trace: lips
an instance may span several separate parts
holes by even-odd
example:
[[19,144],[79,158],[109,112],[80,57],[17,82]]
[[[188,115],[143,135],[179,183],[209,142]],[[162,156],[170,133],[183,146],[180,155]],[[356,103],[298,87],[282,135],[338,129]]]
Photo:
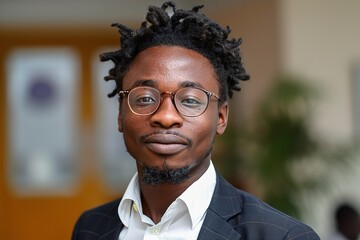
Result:
[[143,140],[143,141],[148,149],[157,154],[166,155],[170,155],[175,154],[181,151],[186,148],[189,144],[189,142],[186,138],[172,134],[156,133],[157,134],[153,134],[146,136]]

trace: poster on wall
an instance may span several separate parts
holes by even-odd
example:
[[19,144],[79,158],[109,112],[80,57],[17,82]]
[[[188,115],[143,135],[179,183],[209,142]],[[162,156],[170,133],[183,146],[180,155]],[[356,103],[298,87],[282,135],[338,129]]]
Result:
[[[113,67],[113,62],[99,62],[99,54],[96,54],[93,60],[94,80],[93,84],[94,88],[94,96],[96,127],[96,143],[99,162],[100,175],[103,183],[111,194],[123,193],[128,183],[135,172],[135,162],[126,150],[123,138],[122,133],[118,132],[117,120],[118,114],[118,96],[111,98],[107,96],[115,87],[115,81],[104,81],[104,77],[108,75],[108,71]],[[99,53],[107,51],[108,49],[103,51],[99,51]]]
[[78,91],[80,64],[77,54],[71,48],[21,48],[13,50],[8,56],[6,68],[7,76],[7,88],[8,144],[9,152],[7,168],[8,181],[13,191],[20,195],[57,195],[70,194],[76,185],[78,173],[77,155],[78,143],[77,139],[79,106]]

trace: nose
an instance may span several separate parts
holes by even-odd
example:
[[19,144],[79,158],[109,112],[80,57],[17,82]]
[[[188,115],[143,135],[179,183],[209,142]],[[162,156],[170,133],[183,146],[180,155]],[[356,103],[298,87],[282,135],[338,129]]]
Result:
[[172,99],[171,95],[167,96],[163,96],[163,99],[159,107],[155,113],[151,116],[150,121],[151,125],[153,126],[165,128],[167,129],[175,127],[181,127],[183,123],[183,119],[181,115],[178,112],[172,100]]

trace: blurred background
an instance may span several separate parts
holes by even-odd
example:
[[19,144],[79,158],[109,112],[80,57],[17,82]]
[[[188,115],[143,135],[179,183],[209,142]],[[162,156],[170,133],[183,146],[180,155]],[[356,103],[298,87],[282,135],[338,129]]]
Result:
[[[360,132],[360,0],[315,0],[222,0],[184,0],[175,2],[179,8],[191,9],[194,5],[205,4],[203,12],[224,26],[229,25],[232,29],[231,37],[243,38],[241,49],[246,68],[251,76],[251,80],[242,84],[242,91],[231,100],[230,126],[225,135],[217,140],[213,157],[215,165],[233,184],[256,195],[272,205],[312,226],[324,239],[334,231],[334,212],[337,206],[344,202],[360,209],[360,159],[357,144]],[[99,62],[98,53],[118,48],[119,39],[117,31],[110,27],[111,23],[118,22],[137,28],[143,20],[149,5],[161,5],[164,1],[82,0],[73,1],[37,0],[0,0],[0,239],[12,240],[25,239],[70,239],[72,229],[77,218],[85,210],[120,196],[135,170],[132,158],[126,153],[121,135],[117,131],[117,99],[109,99],[106,95],[115,86],[102,80],[112,64]]]

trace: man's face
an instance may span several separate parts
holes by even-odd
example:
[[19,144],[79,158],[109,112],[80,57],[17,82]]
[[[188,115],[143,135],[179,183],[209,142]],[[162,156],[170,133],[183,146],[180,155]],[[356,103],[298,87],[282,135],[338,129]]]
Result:
[[[186,168],[190,169],[190,175],[205,171],[209,163],[211,150],[215,134],[223,134],[226,127],[228,115],[228,106],[226,102],[220,106],[214,97],[210,98],[208,107],[202,115],[195,117],[182,116],[176,109],[170,95],[165,94],[159,108],[150,115],[136,115],[129,109],[127,97],[124,98],[120,107],[118,122],[119,131],[123,133],[126,146],[128,151],[136,161],[140,173],[144,167],[160,169],[181,169]],[[148,86],[156,88],[161,92],[173,92],[185,85],[195,85],[219,95],[219,87],[212,65],[207,58],[195,51],[177,46],[155,46],[147,49],[139,53],[131,65],[123,80],[123,89],[127,90],[139,86]]]

